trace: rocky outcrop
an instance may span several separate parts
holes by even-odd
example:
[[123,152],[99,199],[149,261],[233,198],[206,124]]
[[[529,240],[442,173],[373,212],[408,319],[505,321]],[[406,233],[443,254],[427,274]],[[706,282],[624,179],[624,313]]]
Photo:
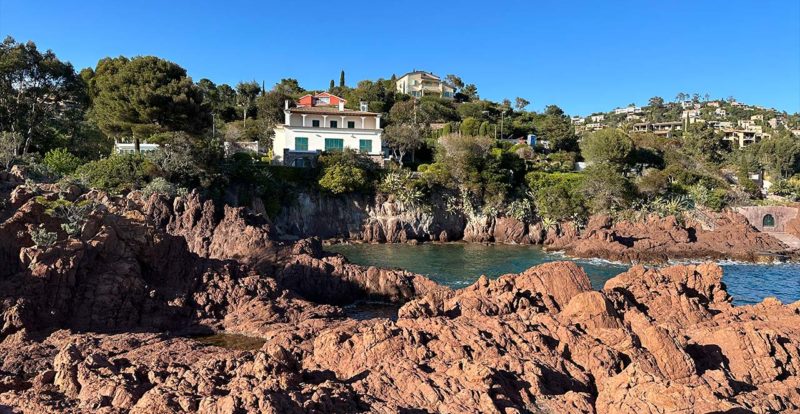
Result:
[[[448,211],[444,195],[433,196],[432,207],[406,206],[390,197],[355,195],[333,197],[317,194],[301,193],[295,203],[284,207],[274,221],[273,228],[277,238],[291,240],[307,237],[343,239],[373,243],[401,243],[423,241],[464,241],[478,243],[541,244],[551,250],[562,250],[570,255],[580,257],[594,257],[626,262],[664,263],[672,259],[732,259],[746,261],[759,261],[771,255],[788,253],[787,247],[775,238],[752,227],[742,215],[732,212],[712,214],[706,219],[713,221],[709,230],[708,224],[691,220],[682,224],[674,216],[662,217],[652,215],[642,221],[613,221],[609,216],[599,215],[591,217],[587,226],[581,229],[574,223],[568,221],[545,229],[540,221],[528,222],[501,215],[497,216]],[[787,231],[793,231],[799,225],[787,223]]]
[[[273,223],[236,208],[220,208],[194,194],[171,201],[156,195],[144,201],[135,193],[122,198],[92,191],[78,197],[96,204],[79,237],[68,237],[35,197],[27,201],[0,225],[2,267],[0,277],[0,412],[73,413],[404,412],[481,413],[534,412],[615,413],[650,412],[794,412],[800,409],[800,302],[785,306],[773,298],[753,306],[733,307],[722,280],[722,269],[713,264],[650,269],[638,266],[608,281],[602,290],[593,290],[586,273],[572,262],[549,263],[493,280],[482,277],[471,286],[454,291],[407,272],[357,266],[323,252],[318,238],[291,242],[275,240]],[[351,319],[339,305],[360,298],[404,303],[394,318]],[[221,347],[186,336],[218,332],[260,339],[243,348],[224,335]],[[28,231],[41,223],[60,238],[48,248],[33,246]],[[560,232],[573,240],[581,240],[572,227],[564,226]],[[589,225],[599,229],[612,225],[602,221]],[[511,224],[502,225],[512,233],[519,229]]]
[[725,213],[717,216],[714,230],[705,230],[697,223],[680,224],[674,216],[660,217],[653,215],[640,222],[619,221],[615,223],[607,216],[597,216],[592,218],[585,229],[578,236],[556,238],[548,247],[552,249],[563,250],[570,255],[578,257],[596,257],[616,261],[631,262],[662,263],[672,259],[729,259],[747,261],[758,261],[764,255],[787,253],[786,246],[777,239],[750,226],[744,217],[735,213]]
[[790,412],[800,409],[800,352],[795,344],[800,338],[800,303],[785,306],[772,299],[755,306],[732,307],[720,279],[722,273],[717,265],[677,266],[661,270],[636,268],[609,281],[603,291],[592,291],[587,276],[572,262],[541,265],[518,275],[507,275],[492,281],[483,278],[462,291],[435,290],[403,306],[397,321],[382,319],[305,324],[303,330],[287,332],[278,324],[261,336],[270,339],[258,349],[238,350],[204,346],[195,340],[150,333],[105,334],[56,331],[42,341],[0,342],[0,351],[5,357],[0,364],[0,405],[24,412],[275,412],[560,412],[590,413],[679,412]]

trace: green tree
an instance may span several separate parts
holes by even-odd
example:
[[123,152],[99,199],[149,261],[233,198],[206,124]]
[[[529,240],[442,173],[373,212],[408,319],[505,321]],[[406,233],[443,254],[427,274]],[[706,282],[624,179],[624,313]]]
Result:
[[6,131],[2,131],[0,134],[0,167],[7,171],[10,170],[13,163],[18,157],[18,151],[23,140],[20,134]]
[[761,164],[765,166],[770,175],[775,178],[786,178],[800,172],[800,140],[787,131],[782,131],[775,136],[769,139],[759,142],[756,146],[751,145],[757,153],[757,157]]
[[581,153],[586,160],[595,163],[610,163],[618,167],[624,164],[633,147],[633,142],[623,131],[615,128],[606,128],[591,133],[587,137],[583,139],[580,145]]
[[518,111],[523,111],[525,107],[527,107],[530,103],[530,101],[520,97],[516,97],[515,100],[515,106]]
[[714,129],[706,123],[695,122],[697,123],[690,124],[683,134],[682,139],[684,149],[695,158],[710,162],[718,163],[722,160],[728,147],[720,135],[716,133]]
[[632,196],[632,188],[630,183],[618,170],[615,166],[608,163],[599,163],[588,166],[584,171],[584,179],[581,186],[581,190],[588,203],[591,213],[606,213],[620,210],[626,208]]
[[340,75],[339,82],[339,86],[340,88],[344,88],[345,86],[345,74],[344,70],[341,70]]
[[467,100],[471,101],[478,100],[479,98],[477,87],[475,84],[468,84],[461,88],[460,94],[464,95],[467,99]]
[[573,125],[569,117],[557,105],[548,105],[544,113],[536,127],[541,138],[549,141],[551,150],[573,152],[578,150],[578,142]]
[[464,83],[462,79],[458,76],[453,74],[448,74],[445,78],[446,83],[447,83],[456,89],[456,91],[457,91],[464,87]]
[[84,82],[75,72],[71,64],[60,61],[52,51],[41,53],[33,42],[22,44],[16,42],[10,35],[0,45],[0,130],[16,134],[20,137],[19,147],[13,152],[18,155],[26,154],[32,149],[42,150],[69,142],[56,142],[74,134],[74,130],[81,121],[86,102],[86,91]]
[[664,103],[664,99],[658,96],[654,96],[648,100],[648,107],[646,108],[647,114],[647,119],[651,122],[661,122],[665,119],[664,115],[666,110]]
[[335,83],[333,79],[331,79],[329,85],[328,91],[329,93],[333,92],[333,91],[335,87]]
[[540,216],[556,220],[574,219],[585,216],[585,200],[580,190],[585,175],[578,173],[548,173],[536,171],[528,173],[525,177],[528,185],[533,196],[536,207]]
[[255,103],[257,98],[261,92],[261,88],[258,83],[254,81],[248,82],[241,82],[238,84],[236,89],[237,93],[237,102],[241,109],[243,116],[243,124],[246,129],[248,113],[255,108]]
[[475,118],[469,117],[464,119],[461,123],[460,128],[460,132],[464,135],[472,136],[476,136],[481,135],[480,132],[481,121]]
[[301,87],[297,79],[291,78],[282,78],[273,88],[273,90],[293,97],[298,98],[307,91]]
[[123,57],[102,59],[98,64],[94,74],[91,78],[92,106],[90,116],[107,136],[118,138],[132,136],[137,152],[141,139],[161,131],[185,131],[195,133],[202,131],[209,124],[211,117],[202,103],[202,92],[187,75],[185,70],[176,64],[156,57],[148,56],[130,59]]
[[446,166],[452,184],[461,188],[473,187],[479,184],[479,170],[490,149],[494,143],[494,139],[490,137],[461,134],[451,134],[440,137],[436,154],[436,162]]
[[423,137],[423,127],[419,124],[408,122],[392,123],[386,127],[383,135],[385,144],[391,149],[401,167],[403,166],[403,161],[406,154],[421,148],[424,142]]

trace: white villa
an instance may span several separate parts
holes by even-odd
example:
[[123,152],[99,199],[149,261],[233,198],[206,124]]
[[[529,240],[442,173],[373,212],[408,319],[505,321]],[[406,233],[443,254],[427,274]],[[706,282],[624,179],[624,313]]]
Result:
[[303,167],[313,166],[319,154],[324,151],[339,151],[349,148],[371,156],[377,162],[383,162],[384,153],[380,123],[381,114],[367,111],[367,102],[360,102],[360,110],[345,109],[346,100],[326,93],[314,96],[315,99],[300,99],[297,107],[291,108],[287,99],[284,110],[285,118],[284,123],[275,127],[275,135],[273,141],[273,163],[290,166]]
[[634,105],[632,105],[624,108],[618,108],[614,110],[615,115],[616,114],[638,114],[643,113],[642,107],[638,107]]
[[437,95],[443,98],[450,99],[454,98],[455,89],[450,85],[445,82],[438,76],[428,72],[414,70],[414,71],[405,74],[396,80],[396,84],[397,92],[407,94],[419,98],[426,95]]

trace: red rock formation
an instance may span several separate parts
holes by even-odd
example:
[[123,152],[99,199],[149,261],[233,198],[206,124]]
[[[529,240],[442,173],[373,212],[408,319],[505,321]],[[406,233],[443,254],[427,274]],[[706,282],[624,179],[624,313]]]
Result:
[[[270,223],[236,208],[218,209],[194,195],[171,202],[155,196],[144,202],[135,195],[120,199],[96,192],[81,196],[99,203],[79,238],[62,239],[51,248],[34,248],[23,229],[39,223],[58,231],[58,226],[33,199],[26,201],[0,228],[4,261],[15,250],[0,276],[0,412],[128,412],[132,413],[309,412],[564,412],[568,413],[697,412],[797,412],[800,408],[800,303],[784,305],[771,298],[756,306],[733,307],[721,281],[722,270],[714,264],[648,269],[637,267],[608,281],[603,291],[593,291],[586,274],[572,262],[551,263],[493,280],[481,278],[471,286],[454,292],[408,272],[354,266],[337,256],[324,256],[318,239],[287,243],[272,240]],[[331,303],[344,303],[361,297],[405,302],[396,319],[352,320]],[[239,350],[212,346],[178,335],[222,330],[261,338],[266,342],[258,349]],[[592,224],[599,236],[605,223]]]
[[578,236],[566,236],[547,240],[550,249],[563,250],[570,255],[578,257],[597,257],[616,261],[633,262],[663,263],[671,259],[730,259],[746,261],[758,261],[761,255],[786,252],[786,246],[768,234],[759,232],[747,223],[741,215],[735,213],[719,214],[714,231],[704,230],[701,226],[693,224],[681,225],[672,215],[662,219],[654,214],[641,222],[623,221],[614,223],[606,216],[595,216]]

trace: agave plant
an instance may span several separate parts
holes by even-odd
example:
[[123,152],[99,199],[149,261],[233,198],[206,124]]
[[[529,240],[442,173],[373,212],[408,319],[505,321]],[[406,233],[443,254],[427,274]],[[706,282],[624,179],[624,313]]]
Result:
[[557,220],[554,219],[549,217],[542,217],[541,221],[543,229],[546,231],[548,231],[554,228],[557,224]]
[[669,198],[664,204],[664,210],[667,215],[673,215],[677,216],[685,211],[689,210],[693,207],[692,204],[691,199],[683,195],[682,195]]

